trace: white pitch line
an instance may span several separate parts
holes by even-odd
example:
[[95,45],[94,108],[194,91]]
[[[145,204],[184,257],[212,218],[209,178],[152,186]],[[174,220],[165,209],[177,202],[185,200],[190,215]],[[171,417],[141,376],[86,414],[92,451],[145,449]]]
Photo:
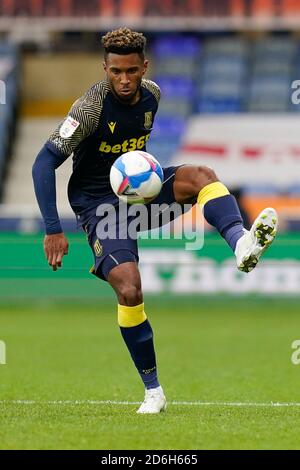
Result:
[[[142,403],[140,402],[105,400],[52,400],[48,401],[28,400],[0,400],[0,404],[8,405],[12,404],[23,405],[89,405],[121,405],[125,406],[132,405],[138,405]],[[270,402],[266,403],[260,402],[212,402],[190,401],[170,401],[167,405],[188,406],[204,406],[227,407],[300,407],[300,403],[296,402],[285,403],[277,402]]]

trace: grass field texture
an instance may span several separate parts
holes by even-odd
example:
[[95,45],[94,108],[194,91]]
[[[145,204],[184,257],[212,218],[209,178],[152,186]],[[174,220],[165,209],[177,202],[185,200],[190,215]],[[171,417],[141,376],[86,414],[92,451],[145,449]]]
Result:
[[[153,416],[136,415],[137,403],[143,399],[143,388],[120,336],[117,324],[115,303],[110,300],[77,303],[57,302],[0,304],[0,339],[6,343],[6,365],[0,365],[0,449],[246,449],[300,449],[300,405],[300,365],[293,365],[291,361],[293,340],[300,339],[300,307],[297,299],[243,298],[160,298],[150,297],[146,302],[146,311],[154,329],[160,378],[169,403],[167,412]],[[273,406],[279,402],[285,406]]]

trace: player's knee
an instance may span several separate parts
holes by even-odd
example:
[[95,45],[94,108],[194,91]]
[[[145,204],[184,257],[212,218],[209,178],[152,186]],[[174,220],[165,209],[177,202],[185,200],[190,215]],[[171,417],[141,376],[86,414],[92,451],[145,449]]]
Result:
[[108,281],[115,291],[118,299],[119,304],[127,306],[135,306],[141,304],[143,301],[140,274],[138,269],[136,263],[131,262],[127,262],[119,265],[114,268],[110,272],[108,276]]
[[117,292],[118,300],[120,304],[127,306],[135,306],[141,304],[143,301],[142,291],[140,286],[133,284],[128,283],[124,283],[118,287]]
[[210,168],[206,166],[196,166],[191,168],[191,170],[189,173],[189,185],[191,196],[196,197],[203,188],[208,185],[215,182],[219,181],[214,171]]
[[194,181],[194,185],[197,191],[199,191],[204,187],[211,183],[219,181],[218,180],[217,176],[214,171],[214,170],[209,167],[205,166],[197,166],[193,176]]

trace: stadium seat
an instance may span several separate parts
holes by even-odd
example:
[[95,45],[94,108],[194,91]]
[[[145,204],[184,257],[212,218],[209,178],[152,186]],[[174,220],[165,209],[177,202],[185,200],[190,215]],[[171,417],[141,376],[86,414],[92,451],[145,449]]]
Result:
[[178,56],[176,57],[167,57],[163,59],[159,59],[155,61],[155,75],[159,76],[172,77],[182,77],[182,78],[186,77],[187,79],[193,76],[196,65],[196,59],[193,57],[187,56],[189,57],[182,57]]
[[179,143],[179,139],[174,136],[168,139],[164,138],[158,138],[153,135],[147,144],[147,151],[157,157],[159,161],[162,166],[170,166],[170,161],[173,155],[177,150]]
[[190,77],[188,78],[180,76],[174,77],[157,76],[159,77],[154,77],[154,81],[161,87],[162,93],[164,97],[171,97],[191,99],[194,95],[195,85],[193,79]]
[[248,110],[254,112],[284,112],[288,111],[290,104],[290,81],[287,77],[264,77],[254,78],[254,79],[250,87]]
[[155,120],[155,128],[153,132],[153,136],[158,136],[162,138],[176,137],[180,136],[185,128],[186,121],[183,117],[177,116],[160,116],[158,115]]
[[286,61],[292,59],[296,51],[296,44],[292,37],[286,36],[270,36],[267,38],[256,41],[255,48],[254,52],[255,60],[269,61],[280,60]]
[[232,37],[228,36],[224,36],[222,37],[218,37],[210,39],[207,39],[203,48],[203,54],[206,56],[222,55],[225,56],[245,57],[248,53],[249,45],[247,41],[242,39],[240,36],[236,36]]
[[172,35],[163,36],[156,40],[152,48],[152,52],[156,58],[160,58],[164,60],[168,57],[183,57],[185,58],[190,57],[194,57],[200,54],[201,50],[201,42],[198,38],[194,36]]
[[162,98],[161,102],[160,103],[159,112],[160,116],[168,117],[169,116],[176,116],[186,118],[191,114],[192,110],[192,103],[188,100],[180,98],[175,101],[174,99]]
[[209,113],[207,114],[214,113],[238,113],[242,111],[242,104],[239,99],[229,98],[218,98],[213,97],[209,98],[200,98],[196,103],[195,111],[199,113]]
[[199,73],[203,73],[203,78],[209,80],[217,77],[224,80],[240,79],[244,77],[246,71],[246,67],[245,60],[241,58],[237,57],[231,57],[229,62],[228,57],[216,55],[212,56],[214,57],[209,57],[205,62],[198,67]]
[[154,81],[156,81],[162,90],[162,97],[159,110],[159,116],[156,120],[155,130],[156,136],[152,137],[153,145],[158,145],[158,150],[163,159],[171,158],[177,147],[180,141],[180,138],[184,131],[187,117],[192,113],[195,99],[195,80],[197,77],[196,68],[201,56],[201,41],[195,36],[174,35],[162,36],[156,40],[152,49],[153,59]]
[[202,61],[197,68],[196,76],[197,80],[196,99],[194,108],[195,112],[206,113],[224,113],[239,112],[243,110],[243,94],[245,90],[245,80],[247,76],[248,64],[248,55],[249,49],[248,42],[238,37],[223,36],[221,37],[207,39],[204,44]]

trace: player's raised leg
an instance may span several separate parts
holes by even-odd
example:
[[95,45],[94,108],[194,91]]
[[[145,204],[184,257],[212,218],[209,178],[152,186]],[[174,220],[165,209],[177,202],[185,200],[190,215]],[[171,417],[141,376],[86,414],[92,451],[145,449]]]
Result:
[[[115,291],[118,299],[118,321],[122,336],[143,382],[145,387],[145,399],[137,412],[140,413],[158,413],[165,410],[166,406],[166,399],[157,377],[157,369],[153,338],[153,331],[145,313],[143,299],[140,274],[136,263],[132,262],[126,262],[117,265],[111,269],[107,277],[108,281]],[[111,255],[117,260],[118,256],[118,252]]]
[[255,221],[250,231],[247,231],[243,226],[243,222],[238,205],[234,196],[230,194],[228,190],[218,179],[213,170],[208,167],[202,166],[183,166],[177,170],[174,183],[174,192],[177,203],[199,203],[203,208],[204,216],[209,223],[216,228],[232,249],[236,256],[238,269],[245,272],[250,272],[256,265],[260,257],[273,241],[277,231],[278,218],[276,212],[273,208],[267,208],[262,211]]

